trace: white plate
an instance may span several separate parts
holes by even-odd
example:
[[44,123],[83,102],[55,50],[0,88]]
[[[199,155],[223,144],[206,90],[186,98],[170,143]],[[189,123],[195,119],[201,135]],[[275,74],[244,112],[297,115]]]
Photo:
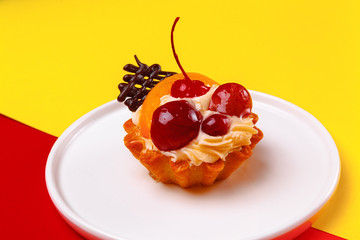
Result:
[[207,239],[267,239],[276,237],[292,230],[305,222],[321,209],[335,190],[339,178],[340,164],[338,152],[333,140],[324,127],[313,116],[296,106],[278,98],[251,90],[254,106],[252,111],[259,115],[260,119],[257,125],[264,131],[264,138],[256,147],[252,156],[231,177],[206,188],[199,187],[187,189],[155,182],[148,174],[147,170],[135,159],[123,144],[124,131],[122,125],[131,115],[127,108],[114,100],[90,112],[71,125],[58,139],[50,152],[46,168],[46,181],[48,190],[52,200],[59,211],[68,222],[83,235],[94,238],[135,240],[144,239],[152,240]]

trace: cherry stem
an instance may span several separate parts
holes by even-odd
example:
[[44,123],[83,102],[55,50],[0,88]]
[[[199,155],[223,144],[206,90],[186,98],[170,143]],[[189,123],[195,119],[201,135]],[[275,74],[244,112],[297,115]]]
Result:
[[173,54],[178,65],[185,78],[185,79],[190,80],[191,80],[184,70],[180,63],[178,56],[176,53],[174,43],[174,39],[173,35],[175,28],[176,25],[180,17],[177,17],[174,22],[172,27],[171,34],[171,43]]

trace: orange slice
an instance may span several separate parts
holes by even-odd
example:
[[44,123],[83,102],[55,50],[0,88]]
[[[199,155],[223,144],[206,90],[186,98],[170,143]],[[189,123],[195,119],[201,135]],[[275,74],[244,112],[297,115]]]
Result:
[[[140,113],[139,124],[140,132],[142,136],[146,138],[150,138],[150,130],[152,119],[153,112],[159,107],[160,103],[160,98],[165,95],[170,95],[171,89],[172,84],[176,81],[184,78],[184,74],[176,74],[165,79],[156,85],[149,93],[145,99],[144,103],[142,104],[142,108]],[[187,73],[187,74],[191,80],[197,80],[202,81],[205,85],[210,86],[215,85],[219,85],[217,82],[201,74],[197,73]]]

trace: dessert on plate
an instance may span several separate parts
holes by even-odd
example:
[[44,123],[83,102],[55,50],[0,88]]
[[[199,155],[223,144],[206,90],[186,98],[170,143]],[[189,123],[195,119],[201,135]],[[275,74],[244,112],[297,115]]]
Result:
[[127,133],[124,139],[125,145],[140,162],[148,169],[150,174],[155,180],[165,183],[173,183],[185,188],[196,185],[211,186],[215,181],[227,178],[247,159],[251,156],[253,147],[263,138],[263,133],[255,125],[258,120],[258,116],[252,112],[252,100],[250,94],[245,87],[237,83],[228,83],[220,85],[216,81],[197,73],[186,73],[180,63],[174,47],[173,34],[175,26],[179,18],[176,18],[171,33],[171,42],[174,55],[182,73],[164,72],[157,63],[151,66],[141,63],[135,55],[139,67],[129,64],[124,67],[125,70],[134,73],[123,76],[125,82],[119,85],[120,93],[118,100],[125,103],[133,113],[133,117],[124,123],[124,128]]

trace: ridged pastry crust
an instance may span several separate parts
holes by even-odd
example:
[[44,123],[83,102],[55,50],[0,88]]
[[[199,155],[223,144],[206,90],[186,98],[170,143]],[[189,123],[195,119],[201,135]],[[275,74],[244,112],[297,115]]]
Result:
[[[173,183],[185,188],[197,185],[210,186],[217,180],[224,179],[228,177],[247,159],[251,156],[252,150],[258,142],[262,139],[263,135],[262,131],[255,127],[259,133],[253,135],[251,139],[251,144],[247,146],[243,146],[241,150],[229,153],[224,161],[220,159],[213,163],[208,163],[204,162],[198,166],[192,165],[187,161],[185,160],[173,162],[169,157],[165,156],[158,151],[146,149],[146,144],[143,137],[141,137],[139,128],[129,119],[124,124],[124,128],[127,133],[124,139],[125,145],[132,153],[149,171],[150,176],[156,180],[165,183]],[[257,122],[258,118],[256,114],[252,114],[254,124]]]

